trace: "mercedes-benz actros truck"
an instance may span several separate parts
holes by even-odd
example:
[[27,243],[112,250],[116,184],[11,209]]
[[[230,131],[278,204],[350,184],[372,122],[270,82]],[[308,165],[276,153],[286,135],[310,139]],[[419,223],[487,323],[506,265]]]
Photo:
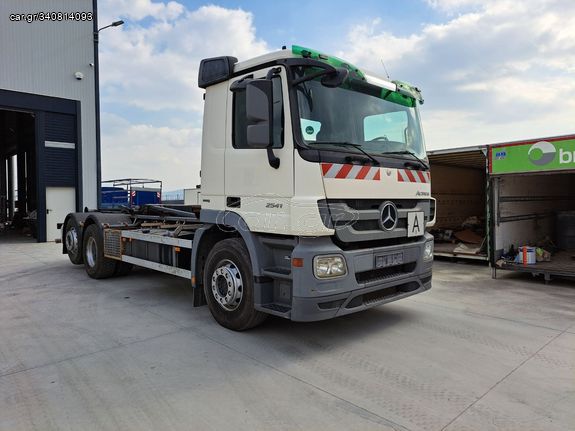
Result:
[[334,56],[297,46],[241,62],[229,55],[201,60],[198,85],[205,90],[201,161],[201,205],[187,206],[149,205],[117,211],[95,210],[68,214],[61,226],[63,249],[73,264],[83,264],[90,277],[100,279],[128,273],[133,265],[159,271],[190,280],[194,305],[207,304],[217,323],[234,330],[244,330],[260,324],[269,314],[297,321],[316,321],[349,314],[429,290],[432,278],[433,238],[425,230],[435,222],[435,204],[430,195],[430,175],[417,105],[423,102],[419,89],[408,84],[378,77]]

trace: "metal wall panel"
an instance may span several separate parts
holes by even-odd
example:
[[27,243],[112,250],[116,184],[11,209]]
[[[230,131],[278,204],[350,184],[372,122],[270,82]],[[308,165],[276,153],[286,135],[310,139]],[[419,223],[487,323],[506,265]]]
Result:
[[[4,60],[0,62],[0,89],[43,95],[80,101],[81,105],[82,177],[83,198],[80,207],[87,206],[93,208],[97,206],[97,164],[95,71],[93,66],[94,60],[93,21],[55,21],[15,22],[8,20],[11,13],[34,13],[42,11],[66,12],[92,12],[93,5],[92,0],[1,0],[0,5],[0,16],[2,20],[0,27],[0,51]],[[77,71],[83,74],[83,79],[79,80],[74,76]],[[49,131],[49,118],[46,122]]]

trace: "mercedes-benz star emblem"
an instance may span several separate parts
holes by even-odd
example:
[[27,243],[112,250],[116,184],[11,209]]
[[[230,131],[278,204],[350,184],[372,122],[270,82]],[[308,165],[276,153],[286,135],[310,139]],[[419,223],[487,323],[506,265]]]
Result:
[[381,208],[380,227],[384,230],[389,231],[393,230],[396,226],[398,221],[398,212],[397,208],[393,202],[387,201],[382,204]]

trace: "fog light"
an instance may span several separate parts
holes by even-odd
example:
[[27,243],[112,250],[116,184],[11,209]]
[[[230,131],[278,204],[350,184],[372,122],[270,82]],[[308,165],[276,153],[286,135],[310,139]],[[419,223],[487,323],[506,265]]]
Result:
[[429,241],[425,243],[423,253],[423,257],[424,261],[429,261],[433,259],[433,241]]
[[333,255],[329,256],[316,256],[314,259],[314,272],[316,277],[321,279],[338,277],[343,276],[347,274],[346,262],[343,256],[337,255]]

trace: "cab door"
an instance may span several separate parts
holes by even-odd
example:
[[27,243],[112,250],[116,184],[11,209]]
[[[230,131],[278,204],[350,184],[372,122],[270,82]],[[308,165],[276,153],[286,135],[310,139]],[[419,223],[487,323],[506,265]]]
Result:
[[230,82],[230,88],[228,92],[225,161],[225,201],[227,210],[241,215],[251,231],[279,233],[289,226],[290,201],[294,193],[293,163],[294,151],[286,74],[283,68],[272,77],[273,95],[273,152],[280,162],[277,169],[270,165],[267,149],[247,148],[246,117],[246,90],[231,91],[234,82],[247,78],[256,79],[265,78],[271,67],[254,72],[247,73]]

